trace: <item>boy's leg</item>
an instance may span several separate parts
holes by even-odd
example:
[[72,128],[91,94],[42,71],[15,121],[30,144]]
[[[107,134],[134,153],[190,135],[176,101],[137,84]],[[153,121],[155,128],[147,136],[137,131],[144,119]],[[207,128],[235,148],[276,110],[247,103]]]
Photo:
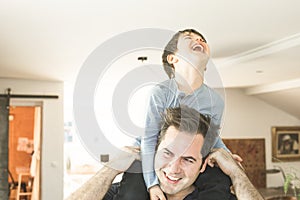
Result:
[[[117,184],[113,184],[112,186],[104,198],[104,200],[147,200],[149,199],[149,195],[147,191],[146,186],[144,182],[143,175],[142,173],[135,173],[125,172],[123,175],[121,182]],[[141,162],[139,161],[135,161],[128,171],[132,171],[131,169],[137,169],[137,168],[141,169]]]

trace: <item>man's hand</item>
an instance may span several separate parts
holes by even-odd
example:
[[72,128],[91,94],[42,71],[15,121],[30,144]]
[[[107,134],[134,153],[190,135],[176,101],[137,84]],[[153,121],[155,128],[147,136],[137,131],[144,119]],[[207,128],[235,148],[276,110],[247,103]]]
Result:
[[216,164],[223,172],[229,176],[233,175],[236,171],[237,169],[241,169],[244,171],[242,167],[240,165],[234,158],[231,153],[230,153],[225,150],[220,148],[221,149],[213,149],[211,153],[208,157],[205,162],[212,167]]
[[140,160],[140,151],[139,147],[129,146],[124,146],[118,153],[118,154],[109,155],[109,161],[107,162],[102,162],[103,165],[112,169],[116,170],[120,173],[121,173],[127,170],[135,160]]
[[154,185],[156,186],[152,186],[149,190],[150,196],[150,200],[166,200],[166,196],[165,198],[164,194],[160,188],[159,185]]

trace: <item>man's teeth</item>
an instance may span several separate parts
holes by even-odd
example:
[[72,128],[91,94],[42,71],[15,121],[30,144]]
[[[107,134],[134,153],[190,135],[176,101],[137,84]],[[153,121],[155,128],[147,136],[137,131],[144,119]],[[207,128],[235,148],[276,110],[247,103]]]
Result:
[[170,177],[172,176],[167,176],[167,178],[173,181],[176,181],[180,179],[181,178]]

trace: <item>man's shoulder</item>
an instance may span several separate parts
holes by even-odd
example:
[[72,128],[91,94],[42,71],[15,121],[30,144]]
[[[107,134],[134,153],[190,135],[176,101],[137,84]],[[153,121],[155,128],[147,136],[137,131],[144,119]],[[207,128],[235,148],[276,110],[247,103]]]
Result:
[[224,196],[225,195],[220,195],[220,192],[216,191],[209,191],[209,192],[201,190],[202,189],[196,188],[194,191],[184,198],[184,200],[237,200],[237,197],[229,192],[228,195]]
[[227,175],[223,173],[221,169],[214,167],[212,168],[208,166],[205,171],[205,172],[200,175],[195,183],[196,188],[194,192],[189,195],[185,200],[205,199],[206,200],[235,200],[236,198],[230,191],[230,187],[232,184],[230,179]]

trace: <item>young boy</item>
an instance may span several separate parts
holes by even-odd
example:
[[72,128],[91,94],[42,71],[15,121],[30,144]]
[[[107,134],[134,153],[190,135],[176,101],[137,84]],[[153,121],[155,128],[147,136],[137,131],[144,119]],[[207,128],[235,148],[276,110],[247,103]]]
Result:
[[[221,97],[213,90],[203,83],[204,79],[203,75],[209,59],[210,51],[205,39],[200,33],[192,29],[186,29],[175,34],[166,46],[162,57],[164,68],[170,79],[159,84],[153,88],[150,98],[146,119],[145,134],[141,139],[141,150],[143,174],[145,184],[143,184],[142,175],[135,173],[125,172],[119,185],[116,193],[112,187],[104,199],[107,200],[124,200],[147,199],[149,191],[151,200],[166,200],[164,194],[160,188],[158,179],[155,174],[154,167],[154,156],[160,130],[161,115],[168,107],[178,107],[181,105],[185,105],[194,109],[210,118],[210,127],[206,136],[205,142],[201,151],[202,155],[207,155],[213,147],[218,148],[223,148],[228,150],[222,141],[219,136],[219,131],[224,107],[224,103]],[[133,165],[134,169],[140,168],[141,163],[136,161]],[[200,187],[202,179],[198,178],[194,185]],[[241,161],[241,158],[235,155],[236,160]],[[216,144],[212,147],[210,144]],[[230,186],[228,184],[224,189]]]
[[[153,160],[157,141],[160,129],[161,114],[167,107],[177,107],[181,105],[186,105],[195,109],[199,112],[208,116],[211,118],[211,122],[209,131],[207,135],[207,139],[214,140],[214,148],[223,148],[228,150],[219,136],[219,132],[224,106],[224,101],[215,91],[203,83],[204,79],[204,72],[210,56],[210,49],[204,37],[198,31],[191,29],[186,29],[175,34],[166,46],[162,56],[163,66],[170,79],[161,83],[154,87],[151,94],[146,121],[145,134],[141,141],[142,163],[144,179],[152,200],[160,199],[161,200],[165,199],[163,192],[160,190],[159,183],[154,171]],[[202,151],[205,155],[210,151],[212,147],[204,145]],[[240,160],[239,156],[235,156],[236,160]]]

